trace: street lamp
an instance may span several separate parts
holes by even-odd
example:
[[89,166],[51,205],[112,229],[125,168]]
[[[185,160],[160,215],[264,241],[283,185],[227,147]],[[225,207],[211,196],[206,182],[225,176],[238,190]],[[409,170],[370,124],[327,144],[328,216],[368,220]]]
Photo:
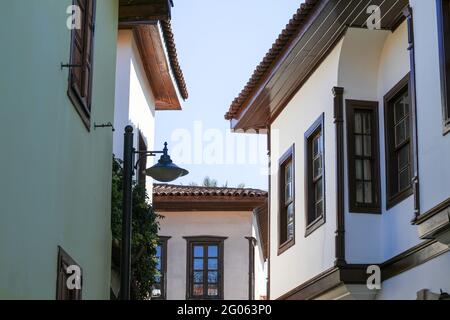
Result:
[[120,294],[121,300],[130,300],[131,264],[131,248],[132,216],[132,179],[134,172],[134,155],[139,155],[138,163],[142,156],[155,156],[158,154],[163,154],[156,165],[146,170],[146,174],[156,180],[162,182],[170,182],[188,174],[188,171],[177,166],[173,163],[168,153],[167,143],[166,142],[163,151],[156,151],[140,152],[135,150],[133,146],[133,127],[128,125],[125,129],[124,140],[123,173],[123,192],[122,215],[122,238],[120,272],[121,277]]

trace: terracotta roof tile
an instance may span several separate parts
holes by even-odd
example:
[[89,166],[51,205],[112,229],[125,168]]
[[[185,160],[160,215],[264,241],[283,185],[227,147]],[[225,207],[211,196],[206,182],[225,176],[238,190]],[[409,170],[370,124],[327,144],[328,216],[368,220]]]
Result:
[[174,73],[175,78],[179,90],[181,95],[184,100],[188,99],[189,95],[183,73],[180,66],[177,55],[177,52],[174,39],[174,35],[172,29],[170,21],[161,21],[161,26],[165,43],[167,49],[171,67]]
[[188,186],[177,185],[163,184],[154,184],[153,191],[153,195],[159,197],[169,197],[178,196],[182,197],[197,196],[213,197],[218,196],[218,197],[223,196],[245,198],[260,198],[267,197],[268,192],[259,189],[241,188],[210,187]]
[[232,103],[228,111],[225,116],[225,119],[230,120],[236,118],[240,112],[244,102],[246,101],[264,78],[269,70],[278,59],[283,51],[290,43],[296,35],[316,5],[321,0],[306,0],[297,11],[281,33],[261,62],[256,68],[249,81],[239,95]]

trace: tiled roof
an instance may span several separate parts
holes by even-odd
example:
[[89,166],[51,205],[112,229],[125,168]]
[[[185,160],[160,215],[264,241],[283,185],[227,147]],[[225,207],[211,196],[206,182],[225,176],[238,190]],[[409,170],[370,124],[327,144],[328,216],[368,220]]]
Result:
[[178,185],[161,184],[154,184],[153,195],[159,197],[219,197],[242,198],[263,198],[267,197],[267,192],[262,190],[245,188],[236,188],[214,187],[185,186]]
[[236,118],[240,112],[243,104],[257,88],[257,87],[264,78],[273,65],[280,57],[284,50],[291,42],[305,22],[316,5],[320,0],[306,0],[300,7],[286,26],[268,52],[260,64],[256,68],[252,76],[237,98],[233,101],[228,111],[225,116],[225,119],[230,120]]
[[188,99],[189,95],[188,92],[183,73],[179,64],[173,33],[170,21],[165,21],[161,20],[161,26],[163,33],[164,40],[166,45],[171,67],[173,71],[177,85],[181,95],[184,100]]

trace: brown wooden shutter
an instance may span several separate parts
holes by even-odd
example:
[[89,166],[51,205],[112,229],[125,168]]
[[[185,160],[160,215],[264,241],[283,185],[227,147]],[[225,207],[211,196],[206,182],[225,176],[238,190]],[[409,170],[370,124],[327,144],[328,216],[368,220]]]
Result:
[[95,16],[96,0],[74,0],[73,4],[79,6],[81,17],[81,28],[72,30],[71,56],[70,61],[71,66],[69,76],[69,88],[68,92],[69,96],[86,125],[89,127],[90,119],[92,92],[93,56],[95,24]]

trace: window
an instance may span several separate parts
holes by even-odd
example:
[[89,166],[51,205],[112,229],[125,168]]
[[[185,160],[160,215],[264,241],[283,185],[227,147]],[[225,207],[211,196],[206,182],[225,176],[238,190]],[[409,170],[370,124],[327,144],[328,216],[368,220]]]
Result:
[[350,212],[373,213],[380,213],[381,208],[380,203],[379,163],[378,120],[378,102],[346,100],[347,108],[348,160],[349,202]]
[[[76,262],[60,247],[58,247],[57,277],[57,285],[56,300],[82,300],[82,270]],[[81,273],[77,279],[76,268]],[[80,286],[78,289],[75,285],[78,280]],[[73,285],[73,288],[69,286],[69,284]]]
[[294,165],[294,156],[295,146],[292,146],[281,158],[279,162],[279,255],[294,245],[295,241],[295,188]]
[[[142,154],[138,157],[140,158],[139,162],[138,171],[138,183],[144,187],[146,186],[146,179],[147,159],[147,155]],[[141,131],[139,131],[139,152],[147,152],[147,146]]]
[[439,44],[440,53],[441,77],[442,104],[443,114],[444,134],[450,132],[450,0],[437,0],[437,7]]
[[156,252],[157,265],[156,265],[159,275],[155,276],[155,280],[153,285],[152,294],[152,300],[164,300],[168,297],[166,296],[167,280],[167,244],[170,237],[160,237]]
[[218,237],[187,237],[187,250],[188,254],[187,261],[187,299],[223,299],[223,245],[226,238]]
[[323,130],[324,126],[324,115],[322,115],[305,134],[305,143],[306,185],[305,189],[306,193],[305,197],[306,201],[306,237],[325,223],[325,179],[324,156],[324,134]]
[[412,159],[411,122],[410,100],[409,87],[409,74],[403,79],[385,96],[385,119],[386,151],[387,207],[390,208],[402,201],[412,194]]
[[72,30],[69,77],[68,95],[87,128],[90,129],[91,102],[92,98],[92,84],[93,64],[94,32],[96,0],[74,0],[72,3],[80,8],[80,14],[81,28]]

